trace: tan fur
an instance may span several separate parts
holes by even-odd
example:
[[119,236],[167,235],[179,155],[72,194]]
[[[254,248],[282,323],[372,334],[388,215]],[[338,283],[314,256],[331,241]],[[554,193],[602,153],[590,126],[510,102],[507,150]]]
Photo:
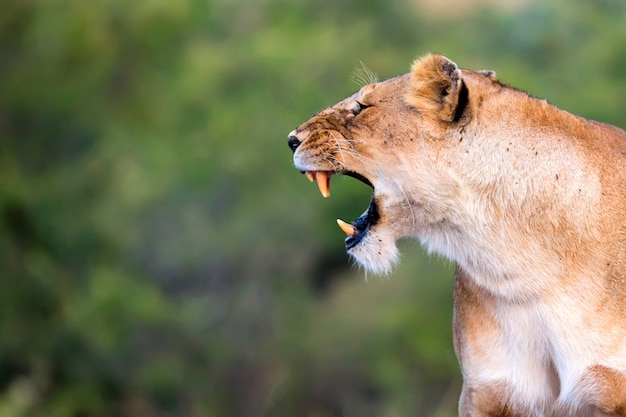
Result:
[[303,172],[329,171],[365,177],[374,187],[373,203],[366,216],[354,223],[361,231],[348,253],[369,271],[387,273],[397,259],[396,239],[408,236],[419,238],[428,251],[437,252],[456,261],[454,317],[455,347],[465,382],[459,409],[462,416],[626,416],[626,134],[618,128],[580,118],[499,82],[492,71],[465,71],[444,56],[430,55],[414,62],[410,73],[363,87],[360,91],[315,115],[289,135],[296,167]]

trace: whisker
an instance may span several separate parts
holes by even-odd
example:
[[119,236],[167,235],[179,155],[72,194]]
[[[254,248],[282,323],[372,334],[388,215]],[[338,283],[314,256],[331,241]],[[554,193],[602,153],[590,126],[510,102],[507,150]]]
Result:
[[343,154],[343,149],[340,144],[339,141],[339,140],[336,136],[332,135],[331,136],[331,137],[335,142],[337,146],[337,149],[341,155],[342,158],[345,162],[345,158]]
[[[330,158],[338,164],[333,167],[338,171],[337,165],[342,166],[346,163],[346,157],[351,157],[360,162],[366,162],[377,165],[378,161],[372,158],[367,157],[358,152],[355,148],[354,144],[364,142],[363,140],[357,139],[347,139],[338,137],[331,133],[328,143],[328,148],[326,154],[326,158],[330,160]],[[335,154],[339,154],[342,160],[335,156]]]
[[411,202],[408,197],[403,188],[400,184],[397,184],[398,187],[402,193],[408,206],[411,213],[413,227],[415,228],[417,223],[416,222],[415,214],[413,210]]
[[346,154],[352,156],[356,159],[362,161],[363,161],[374,163],[378,163],[375,159],[363,156],[363,155],[355,151],[351,150],[343,149],[342,151]]
[[353,77],[353,81],[361,88],[366,85],[371,84],[378,83],[379,81],[378,77],[375,73],[365,66],[365,65],[361,60],[360,62],[361,68],[355,69]]

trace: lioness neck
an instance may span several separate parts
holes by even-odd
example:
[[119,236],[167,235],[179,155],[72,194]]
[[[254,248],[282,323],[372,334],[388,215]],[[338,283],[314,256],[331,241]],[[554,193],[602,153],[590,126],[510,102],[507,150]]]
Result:
[[[506,89],[481,101],[482,114],[498,116],[493,120],[486,121],[479,119],[455,133],[458,145],[437,153],[439,169],[444,170],[457,191],[448,195],[456,201],[439,202],[435,211],[442,215],[418,234],[428,249],[456,261],[478,284],[496,295],[517,300],[539,296],[558,281],[575,279],[571,276],[591,274],[596,267],[615,255],[595,250],[600,239],[606,241],[606,223],[604,213],[615,208],[603,206],[603,185],[600,178],[603,166],[588,156],[587,146],[603,146],[602,137],[590,136],[589,122],[518,91]],[[508,94],[524,95],[533,110],[532,124],[528,123],[529,118],[519,100],[511,101]],[[498,111],[484,111],[491,106]],[[515,107],[509,106],[510,101],[518,103]]]

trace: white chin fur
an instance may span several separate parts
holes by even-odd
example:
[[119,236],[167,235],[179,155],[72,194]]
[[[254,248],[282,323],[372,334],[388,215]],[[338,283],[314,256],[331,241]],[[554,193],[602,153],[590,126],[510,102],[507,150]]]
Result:
[[385,275],[391,272],[393,265],[399,260],[399,252],[395,243],[395,239],[390,239],[376,234],[370,231],[362,240],[359,244],[348,251],[348,254],[355,260],[357,264],[363,267],[366,271],[380,275]]

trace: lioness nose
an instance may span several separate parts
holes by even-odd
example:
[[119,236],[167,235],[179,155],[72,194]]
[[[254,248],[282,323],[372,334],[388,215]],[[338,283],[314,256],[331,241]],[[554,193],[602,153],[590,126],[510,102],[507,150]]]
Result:
[[300,144],[301,142],[295,135],[291,134],[290,134],[288,138],[288,144],[290,148],[294,153]]

